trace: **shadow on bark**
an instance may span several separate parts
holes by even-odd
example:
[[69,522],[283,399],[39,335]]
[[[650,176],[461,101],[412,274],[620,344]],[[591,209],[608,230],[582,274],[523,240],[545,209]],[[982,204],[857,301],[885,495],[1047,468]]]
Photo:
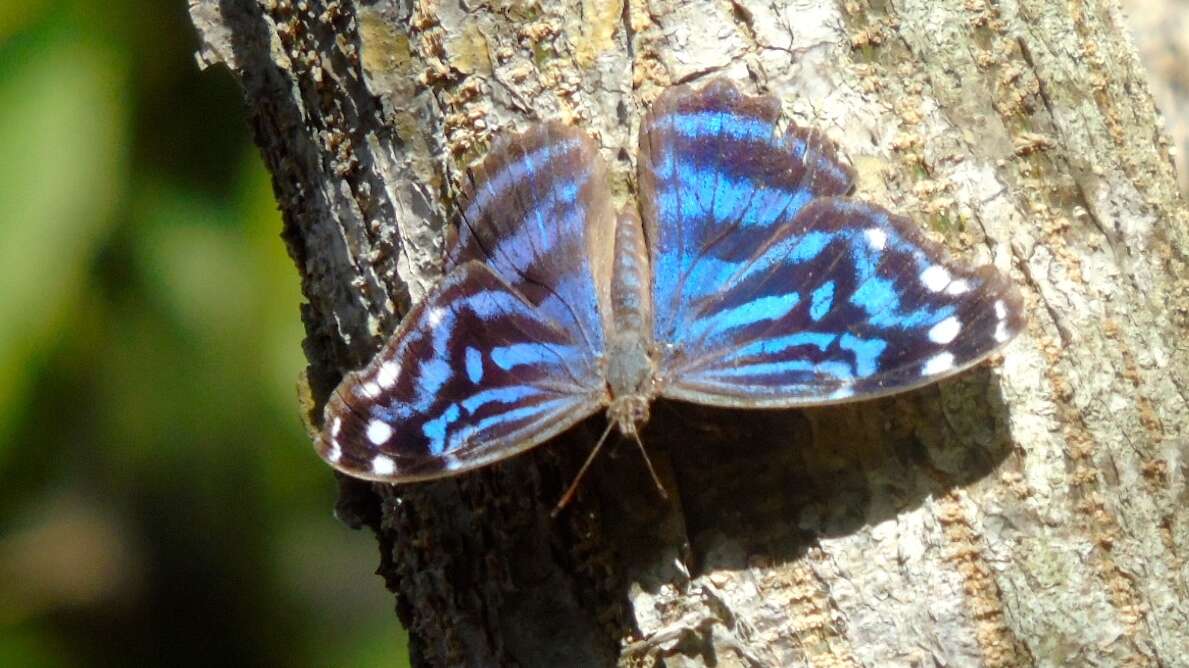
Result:
[[[381,574],[398,597],[398,614],[410,630],[414,664],[607,666],[615,664],[624,630],[635,626],[627,611],[640,608],[632,597],[717,571],[737,571],[798,561],[823,538],[844,536],[891,519],[953,489],[967,486],[992,473],[1010,452],[1004,403],[987,370],[980,368],[952,382],[964,386],[943,396],[936,386],[872,402],[807,410],[724,410],[674,402],[657,402],[643,438],[671,496],[661,500],[633,443],[621,441],[610,446],[591,469],[575,504],[554,520],[548,514],[601,432],[605,419],[597,415],[565,435],[526,454],[459,478],[393,488],[344,479],[338,515],[350,524],[373,528],[381,544]],[[988,389],[981,399],[971,399],[976,388]],[[945,405],[952,394],[961,405]]]

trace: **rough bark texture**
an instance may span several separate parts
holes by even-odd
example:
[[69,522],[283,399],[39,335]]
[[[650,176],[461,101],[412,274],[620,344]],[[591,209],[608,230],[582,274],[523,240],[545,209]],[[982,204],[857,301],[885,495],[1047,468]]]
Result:
[[661,502],[631,447],[599,460],[575,505],[555,521],[548,513],[601,428],[601,418],[524,456],[462,478],[395,488],[343,481],[340,514],[377,532],[384,576],[411,635],[414,665],[534,666],[1029,665],[1189,666],[1189,523],[1185,461],[1189,451],[1189,287],[1186,257],[1189,223],[1158,117],[1115,0],[609,0],[375,1],[190,0],[203,64],[225,63],[242,82],[258,143],[274,179],[288,244],[303,280],[313,421],[342,371],[364,364],[405,310],[437,277],[443,230],[466,164],[483,154],[494,132],[546,118],[570,119],[596,135],[612,168],[618,198],[632,198],[635,135],[642,112],[665,84],[727,75],[748,90],[778,95],[796,120],[826,129],[857,168],[859,194],[913,217],[956,251],[1000,266],[1022,286],[1030,312],[1029,328],[999,361],[949,382],[888,400],[809,411],[726,411],[661,403],[644,437],[674,499]]
[[1139,49],[1141,59],[1148,72],[1153,95],[1162,114],[1171,140],[1182,193],[1189,193],[1189,69],[1186,65],[1189,60],[1189,0],[1122,0],[1122,6]]

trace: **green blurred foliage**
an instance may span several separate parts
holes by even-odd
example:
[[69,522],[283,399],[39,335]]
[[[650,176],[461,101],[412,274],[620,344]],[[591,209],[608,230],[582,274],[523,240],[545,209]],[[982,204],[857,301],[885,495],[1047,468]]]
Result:
[[250,141],[238,92],[226,71],[198,72],[193,57],[196,40],[181,0],[30,0],[0,3],[0,481],[0,666],[140,665],[407,666],[402,636],[381,581],[370,574],[378,561],[374,540],[337,523],[330,515],[336,488],[329,470],[315,457],[299,422],[295,386],[303,362],[297,274],[278,236],[281,225],[268,178]]

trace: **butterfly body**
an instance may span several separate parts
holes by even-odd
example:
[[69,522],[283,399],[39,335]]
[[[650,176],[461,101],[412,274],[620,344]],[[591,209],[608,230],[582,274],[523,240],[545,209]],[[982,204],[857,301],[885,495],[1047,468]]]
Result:
[[1024,325],[1019,295],[992,267],[968,268],[922,237],[911,221],[848,197],[852,175],[820,133],[793,125],[778,132],[779,104],[774,98],[742,96],[728,81],[714,81],[699,89],[679,86],[664,92],[641,123],[637,206],[614,212],[604,164],[594,141],[577,129],[551,122],[497,141],[461,196],[457,234],[448,245],[445,278],[409,315],[368,366],[347,376],[328,403],[317,450],[331,465],[353,476],[390,483],[452,475],[503,459],[545,441],[601,409],[624,435],[636,435],[657,396],[733,408],[787,408],[857,400],[911,389],[970,367],[1005,345]]
[[650,274],[647,249],[639,219],[633,214],[621,214],[617,222],[615,261],[611,284],[612,325],[605,362],[605,375],[610,401],[607,411],[608,417],[624,435],[632,435],[648,420],[650,403],[656,395],[654,384],[657,367],[655,347],[651,339]]

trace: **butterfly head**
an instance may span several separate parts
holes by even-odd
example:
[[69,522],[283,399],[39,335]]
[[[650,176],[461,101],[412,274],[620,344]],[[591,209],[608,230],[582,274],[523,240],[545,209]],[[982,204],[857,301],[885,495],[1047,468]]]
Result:
[[650,399],[646,396],[638,394],[630,394],[616,397],[609,406],[607,412],[608,420],[616,425],[620,432],[626,436],[636,436],[639,430],[650,419]]

